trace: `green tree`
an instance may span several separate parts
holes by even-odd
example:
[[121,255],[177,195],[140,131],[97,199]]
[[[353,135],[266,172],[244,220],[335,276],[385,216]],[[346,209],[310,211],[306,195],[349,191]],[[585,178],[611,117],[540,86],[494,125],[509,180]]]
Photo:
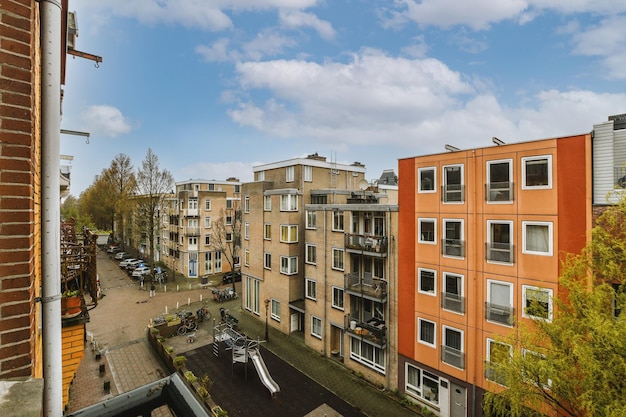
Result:
[[580,254],[567,256],[559,283],[561,296],[554,300],[555,308],[552,320],[537,320],[530,322],[518,323],[517,332],[505,342],[515,347],[511,359],[488,367],[488,372],[495,372],[505,388],[498,392],[489,392],[484,397],[485,416],[531,416],[530,410],[538,410],[546,414],[581,417],[614,417],[626,415],[626,342],[626,314],[624,313],[626,273],[626,200],[623,199],[618,205],[608,207],[598,220],[592,232],[592,239]]
[[173,177],[169,171],[165,169],[160,169],[157,155],[150,149],[148,149],[146,156],[142,163],[141,169],[137,172],[137,191],[138,195],[135,198],[135,224],[140,234],[145,234],[147,241],[147,249],[152,265],[155,265],[155,244],[156,236],[159,232],[160,220],[160,211],[168,194],[172,192],[174,181]]
[[[110,215],[110,219],[112,223],[111,227],[115,236],[119,237],[122,242],[126,242],[125,235],[126,231],[125,220],[132,209],[132,197],[136,190],[137,184],[136,179],[130,157],[124,154],[116,155],[109,168],[104,170],[100,178],[106,191],[108,202],[107,207],[111,210]],[[114,226],[117,225],[117,230]]]

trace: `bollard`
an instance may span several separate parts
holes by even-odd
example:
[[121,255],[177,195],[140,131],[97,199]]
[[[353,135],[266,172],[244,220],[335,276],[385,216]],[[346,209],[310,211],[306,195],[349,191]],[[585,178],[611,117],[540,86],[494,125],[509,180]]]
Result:
[[189,306],[190,304],[190,298],[188,297],[187,305]]
[[167,292],[167,285],[165,285],[164,288],[164,292]]
[[179,302],[177,302],[176,305],[176,309],[179,309]]
[[167,316],[168,312],[168,308],[169,307],[165,306],[165,313]]
[[178,293],[179,291],[179,286],[177,283],[176,290]]
[[204,295],[200,294],[200,302],[204,301],[203,300],[203,296]]

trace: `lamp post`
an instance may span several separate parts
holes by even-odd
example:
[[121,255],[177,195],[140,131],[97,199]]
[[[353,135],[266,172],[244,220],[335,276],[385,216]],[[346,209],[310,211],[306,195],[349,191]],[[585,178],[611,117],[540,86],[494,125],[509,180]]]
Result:
[[265,299],[264,301],[265,307],[265,341],[268,342],[269,342],[268,326],[268,310],[270,301],[269,299]]

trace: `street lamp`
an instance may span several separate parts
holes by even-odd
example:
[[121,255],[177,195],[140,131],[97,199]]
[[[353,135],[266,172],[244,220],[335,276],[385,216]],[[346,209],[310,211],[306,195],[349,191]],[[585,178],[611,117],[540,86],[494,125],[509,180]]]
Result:
[[265,308],[265,341],[268,342],[269,342],[268,326],[268,311],[270,300],[271,299],[266,299],[264,300]]

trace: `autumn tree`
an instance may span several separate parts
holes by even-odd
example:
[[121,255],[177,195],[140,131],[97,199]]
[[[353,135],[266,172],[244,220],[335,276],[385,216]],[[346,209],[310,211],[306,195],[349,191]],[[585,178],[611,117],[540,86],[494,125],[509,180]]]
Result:
[[[110,201],[112,228],[114,236],[118,235],[122,242],[125,242],[125,231],[126,233],[125,221],[132,207],[131,198],[134,194],[137,186],[134,169],[129,156],[122,154],[117,154],[111,163],[110,167],[104,170],[99,180],[103,183],[103,187],[106,191],[107,197]],[[115,230],[115,224],[118,224],[118,230]]]
[[68,195],[64,200],[61,205],[60,210],[61,218],[66,220],[73,219],[76,221],[76,230],[82,230],[83,226],[93,230],[97,228],[89,215],[80,209],[79,200],[72,195]]
[[579,255],[571,255],[567,258],[559,281],[562,297],[554,300],[555,307],[552,320],[538,320],[519,324],[517,334],[506,342],[513,346],[511,358],[491,365],[487,372],[495,372],[504,387],[500,392],[490,392],[485,395],[484,404],[485,415],[529,416],[531,410],[539,410],[545,414],[578,417],[614,417],[626,415],[626,342],[625,286],[626,282],[626,200],[622,199],[618,205],[608,207],[598,220],[592,232],[592,239]]
[[160,211],[168,194],[172,192],[174,181],[173,177],[167,169],[160,170],[158,158],[153,152],[152,149],[148,149],[145,159],[142,162],[141,168],[137,174],[137,195],[134,199],[135,203],[135,225],[141,234],[145,233],[147,240],[147,248],[152,265],[155,265],[155,255],[154,250],[156,237],[159,232],[160,218]]
[[115,203],[109,198],[110,192],[107,185],[99,178],[84,191],[80,194],[78,208],[81,216],[88,216],[92,221],[96,228],[102,230],[110,230],[112,226],[112,219],[111,214]]
[[[230,200],[232,205],[231,208],[221,209],[218,219],[213,222],[212,227],[212,234],[211,239],[213,246],[221,252],[230,266],[231,271],[235,272],[235,265],[240,264],[239,256],[241,244],[241,208],[235,205],[236,200]],[[232,283],[234,289],[235,285],[235,281],[233,278]]]

